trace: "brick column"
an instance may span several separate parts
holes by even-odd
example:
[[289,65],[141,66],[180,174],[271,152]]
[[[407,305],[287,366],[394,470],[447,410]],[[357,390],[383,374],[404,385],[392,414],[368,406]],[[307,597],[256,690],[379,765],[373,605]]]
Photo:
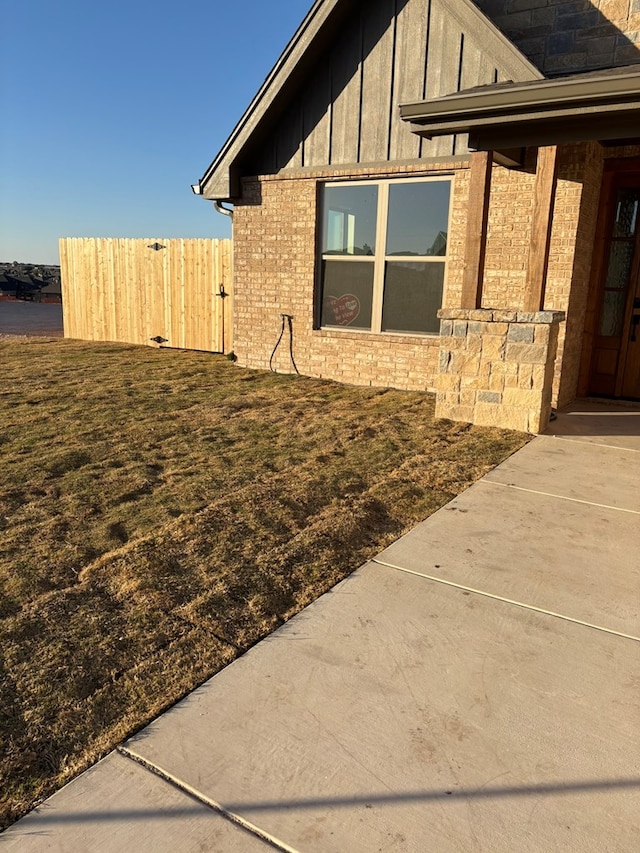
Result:
[[436,378],[436,416],[486,426],[493,426],[539,434],[546,429],[550,418],[552,388],[559,324],[564,318],[564,312],[547,311],[529,312],[483,309],[442,309],[439,313],[441,324],[440,336],[439,372]]

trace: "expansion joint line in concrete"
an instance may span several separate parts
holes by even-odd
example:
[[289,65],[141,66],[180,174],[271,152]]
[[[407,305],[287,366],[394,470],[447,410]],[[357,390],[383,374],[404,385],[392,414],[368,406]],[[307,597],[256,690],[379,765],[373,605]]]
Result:
[[640,637],[620,632],[601,626],[531,605],[450,581],[373,558],[370,562],[388,568],[396,570],[461,590],[515,606],[582,626],[626,639],[640,642]]
[[518,486],[510,483],[504,483],[484,478],[477,482],[484,484],[517,490],[546,497],[554,498],[606,509],[638,515],[640,515],[640,511],[584,500],[563,495],[536,490]]
[[119,754],[135,762],[156,776],[162,779],[184,793],[192,797],[205,806],[214,811],[240,828],[253,835],[283,853],[298,853],[300,852],[240,816],[226,809],[220,804],[205,795],[185,782],[179,779],[166,770],[151,762],[124,746],[118,746],[117,750]]
[[563,435],[543,435],[536,437],[542,439],[547,438],[570,442],[576,444],[589,447],[599,447],[611,450],[621,451],[627,453],[640,453],[639,449],[610,444],[602,442],[584,441]]

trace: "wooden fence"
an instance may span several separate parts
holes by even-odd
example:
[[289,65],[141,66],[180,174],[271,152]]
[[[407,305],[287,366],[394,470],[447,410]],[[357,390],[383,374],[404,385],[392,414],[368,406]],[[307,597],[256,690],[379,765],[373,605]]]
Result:
[[232,303],[231,240],[195,239],[169,239],[63,238],[60,242],[64,335],[69,338],[154,345],[151,339],[159,336],[167,340],[164,346],[225,353],[232,349]]

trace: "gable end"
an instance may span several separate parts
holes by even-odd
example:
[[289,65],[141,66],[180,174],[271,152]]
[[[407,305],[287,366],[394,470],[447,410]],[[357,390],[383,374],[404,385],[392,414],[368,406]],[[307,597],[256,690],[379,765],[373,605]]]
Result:
[[507,80],[521,81],[542,78],[541,74],[505,37],[470,0],[318,0],[200,183],[201,193],[208,199],[231,200],[239,196],[242,175],[273,174],[285,170],[458,155],[468,151],[464,135],[430,141],[418,139],[400,119],[399,104],[437,97],[465,88]]

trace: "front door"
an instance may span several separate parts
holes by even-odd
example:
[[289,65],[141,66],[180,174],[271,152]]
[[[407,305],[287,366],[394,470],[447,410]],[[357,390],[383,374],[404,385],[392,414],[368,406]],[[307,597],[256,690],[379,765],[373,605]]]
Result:
[[640,400],[640,171],[612,174],[606,177],[604,187],[604,215],[599,220],[604,229],[600,235],[602,253],[597,297],[596,322],[589,388],[591,394]]

